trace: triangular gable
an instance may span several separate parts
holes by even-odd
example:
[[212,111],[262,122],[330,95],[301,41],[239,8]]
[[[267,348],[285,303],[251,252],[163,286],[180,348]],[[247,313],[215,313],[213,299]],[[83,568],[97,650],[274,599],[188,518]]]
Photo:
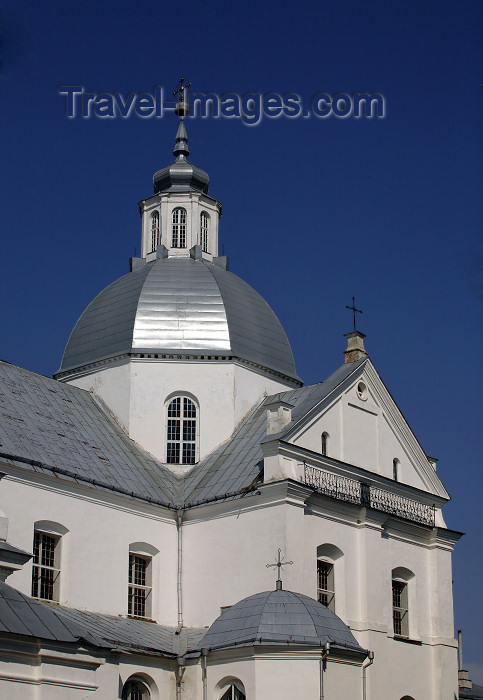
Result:
[[297,406],[292,413],[293,421],[283,435],[283,440],[317,453],[322,454],[322,436],[324,432],[328,456],[389,478],[394,478],[394,459],[398,481],[446,498],[450,498],[435,470],[370,360],[366,358],[356,363],[344,365],[320,385],[320,390],[312,392],[304,403]]

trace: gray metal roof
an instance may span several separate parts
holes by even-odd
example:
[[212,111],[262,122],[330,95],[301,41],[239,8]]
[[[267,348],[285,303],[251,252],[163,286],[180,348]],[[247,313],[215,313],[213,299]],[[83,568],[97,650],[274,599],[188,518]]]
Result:
[[258,293],[240,278],[210,262],[184,257],[170,257],[149,263],[120,278],[99,294],[87,308],[78,321],[67,344],[59,373],[113,356],[129,353],[234,356],[298,380],[293,355],[286,335],[274,312]]
[[[173,474],[128,438],[115,421],[99,407],[92,395],[88,392],[0,361],[0,456],[3,460],[33,471],[52,473],[50,467],[61,468],[75,475],[81,480],[93,480],[124,491],[134,492],[148,499],[152,498],[166,503],[175,501],[178,482]],[[67,475],[58,473],[59,478],[75,480]]]
[[361,653],[365,653],[348,628],[339,617],[322,604],[302,594],[281,590],[276,590],[256,594],[242,600],[223,612],[212,625],[199,643],[199,648],[219,649],[257,644],[272,644],[323,646],[328,642],[332,645]]
[[0,633],[22,635],[51,641],[92,645],[110,650],[151,653],[174,656],[185,653],[187,649],[196,647],[206,632],[206,628],[184,628],[181,634],[177,635],[174,627],[168,627],[145,621],[73,609],[34,600],[0,581]]
[[92,635],[74,622],[63,617],[59,608],[36,601],[10,587],[4,582],[0,580],[0,633],[7,633],[69,643],[77,643],[82,640],[92,645],[103,647],[108,646],[101,638]]
[[176,161],[172,163],[168,166],[156,172],[153,178],[154,190],[155,193],[167,192],[179,192],[200,191],[207,194],[209,185],[209,177],[207,173],[193,165],[186,159],[189,154],[187,133],[183,119],[181,119],[176,136],[176,143],[173,155],[177,156]]
[[325,398],[367,359],[355,363],[344,364],[324,382],[280,393],[264,400],[245,418],[231,437],[201,461],[185,477],[178,477],[126,436],[117,423],[103,411],[89,392],[0,361],[0,458],[29,470],[54,474],[62,479],[83,481],[99,488],[113,488],[121,492],[171,505],[194,504],[238,492],[263,479],[262,441],[266,436],[266,406],[274,400],[285,400],[293,405],[292,420],[283,433],[290,431],[295,423]]
[[472,688],[470,689],[459,689],[459,697],[460,699],[464,698],[468,700],[478,700],[483,699],[483,686],[473,683]]
[[274,398],[287,400],[294,405],[292,416],[296,421],[326,396],[346,377],[358,367],[358,363],[344,365],[325,382],[284,392],[265,399],[245,418],[231,437],[199,463],[184,477],[178,477],[126,436],[117,423],[100,408],[92,394],[74,386],[65,384],[0,361],[0,459],[28,470],[56,475],[60,479],[83,482],[101,488],[113,488],[120,492],[167,504],[191,504],[222,497],[226,494],[240,491],[262,477],[263,464],[261,442],[266,436],[266,407]]

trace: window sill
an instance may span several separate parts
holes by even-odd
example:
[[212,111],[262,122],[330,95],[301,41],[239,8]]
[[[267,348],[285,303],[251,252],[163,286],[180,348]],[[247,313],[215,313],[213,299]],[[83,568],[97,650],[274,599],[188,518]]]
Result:
[[400,635],[394,635],[393,638],[396,641],[410,644],[420,646],[422,645],[422,642],[418,640],[412,639],[408,637]]
[[152,619],[147,617],[130,615],[128,613],[127,618],[129,619],[138,620],[150,623],[152,623],[156,624],[156,621]]

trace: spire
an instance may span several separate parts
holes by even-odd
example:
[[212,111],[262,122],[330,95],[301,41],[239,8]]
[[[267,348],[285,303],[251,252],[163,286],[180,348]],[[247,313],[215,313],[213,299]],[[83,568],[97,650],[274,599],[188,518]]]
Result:
[[185,101],[184,95],[184,91],[191,86],[191,82],[184,86],[184,77],[180,77],[180,85],[177,90],[173,91],[173,95],[179,95],[178,100],[175,106],[175,114],[180,117],[180,123],[176,137],[176,144],[173,153],[176,157],[178,162],[181,161],[185,161],[189,153],[187,141],[188,141],[186,129],[184,125],[184,117],[188,115],[190,110],[189,103]]
[[189,153],[187,132],[184,123],[183,117],[181,117],[180,122],[176,136],[176,142],[173,154],[178,162],[181,161],[185,161]]
[[192,83],[185,85],[183,76],[180,80],[180,87],[172,93],[178,97],[174,110],[180,121],[176,136],[176,141],[173,153],[177,159],[168,166],[156,172],[153,179],[155,193],[172,192],[199,192],[208,193],[209,175],[189,162],[186,157],[189,155],[188,138],[184,122],[184,118],[190,113],[189,103],[185,99],[184,92]]

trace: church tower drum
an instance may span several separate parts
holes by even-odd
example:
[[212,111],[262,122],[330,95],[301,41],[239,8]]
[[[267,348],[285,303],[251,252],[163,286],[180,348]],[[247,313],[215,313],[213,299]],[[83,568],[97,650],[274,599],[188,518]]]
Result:
[[[139,203],[142,224],[141,257],[131,259],[131,271],[100,292],[80,317],[70,337],[56,378],[91,391],[101,399],[130,437],[173,470],[182,473],[226,440],[251,408],[265,396],[300,386],[289,341],[274,312],[261,296],[240,278],[228,271],[228,258],[218,255],[218,229],[222,208],[220,202],[208,195],[209,175],[188,161],[188,139],[184,122],[181,117],[174,150],[175,161],[154,174],[154,195]],[[179,416],[173,408],[179,404]]]

